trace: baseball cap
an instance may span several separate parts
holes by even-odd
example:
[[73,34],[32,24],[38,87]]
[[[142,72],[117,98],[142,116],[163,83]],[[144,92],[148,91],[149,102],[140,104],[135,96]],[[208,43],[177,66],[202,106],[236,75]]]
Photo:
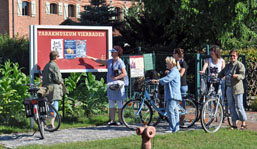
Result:
[[113,49],[110,50],[110,52],[114,52],[118,53],[118,51],[117,50],[113,48]]

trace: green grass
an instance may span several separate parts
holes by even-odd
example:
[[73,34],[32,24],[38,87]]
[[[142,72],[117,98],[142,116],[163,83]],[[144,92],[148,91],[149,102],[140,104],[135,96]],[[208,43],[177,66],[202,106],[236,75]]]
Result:
[[[164,149],[177,148],[181,149],[186,148],[206,148],[210,149],[215,148],[231,148],[239,149],[246,148],[257,149],[257,132],[247,131],[240,131],[225,129],[220,129],[219,131],[213,134],[207,133],[201,130],[193,131],[181,132],[174,134],[156,135],[152,140],[152,149]],[[19,149],[32,149],[47,148],[62,149],[66,148],[75,149],[85,148],[90,149],[132,149],[137,149],[141,148],[141,136],[135,135],[128,137],[123,137],[115,139],[102,140],[94,141],[80,142],[59,144],[50,146],[34,145],[19,147]]]
[[[109,118],[108,114],[106,112],[106,114],[90,116],[91,117],[73,118],[68,118],[62,119],[62,120],[61,124],[60,129],[74,128],[85,127],[93,126],[104,125],[106,124]],[[30,132],[34,130],[32,128],[31,130],[29,123],[29,118],[28,120],[28,126],[14,126],[0,125],[0,135],[3,134],[15,133],[26,132]],[[34,123],[35,124],[34,128],[37,129],[37,125]]]

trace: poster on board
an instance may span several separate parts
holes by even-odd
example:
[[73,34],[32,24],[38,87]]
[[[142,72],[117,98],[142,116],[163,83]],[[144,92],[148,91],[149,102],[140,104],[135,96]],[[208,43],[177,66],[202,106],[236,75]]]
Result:
[[63,57],[63,40],[61,39],[51,39],[51,51],[57,51],[59,54],[59,59],[62,59]]
[[76,57],[76,41],[74,40],[65,40],[64,44],[65,54],[65,59],[75,59]]
[[144,61],[143,56],[131,56],[129,57],[130,67],[130,74],[131,72],[130,77],[133,78],[140,77],[144,77]]
[[83,58],[81,57],[86,57],[86,49],[87,51],[86,46],[86,40],[76,40],[76,53],[77,51],[76,57]]
[[49,62],[49,53],[52,51],[58,51],[60,57],[57,63],[62,73],[79,72],[107,72],[107,67],[89,59],[85,56],[89,56],[101,59],[109,59],[111,55],[109,50],[112,49],[112,26],[75,26],[41,25],[30,25],[30,70],[36,72],[43,69],[45,65]]

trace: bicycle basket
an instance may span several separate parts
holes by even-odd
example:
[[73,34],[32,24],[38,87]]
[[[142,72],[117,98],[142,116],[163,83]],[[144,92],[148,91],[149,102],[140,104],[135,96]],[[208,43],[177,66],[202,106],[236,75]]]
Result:
[[32,100],[28,99],[25,99],[23,103],[24,104],[26,117],[33,117],[33,109]]
[[47,98],[45,97],[43,98],[39,98],[38,101],[40,115],[47,115],[49,111],[49,107],[47,103]]

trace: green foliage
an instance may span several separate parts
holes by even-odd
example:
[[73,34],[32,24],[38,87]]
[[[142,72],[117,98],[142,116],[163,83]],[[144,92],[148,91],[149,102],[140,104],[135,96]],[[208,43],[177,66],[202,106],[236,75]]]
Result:
[[120,28],[121,35],[124,37],[124,41],[128,42],[134,48],[140,46],[146,47],[144,50],[152,49],[156,51],[167,51],[167,49],[172,49],[176,47],[180,47],[191,50],[202,48],[207,44],[214,44],[219,45],[225,49],[256,47],[257,39],[256,41],[257,33],[257,20],[256,1],[248,0],[233,0],[229,1],[217,0],[180,0],[182,1],[172,0],[159,1],[153,0],[143,0],[144,8],[139,11],[133,7],[129,10],[133,11],[126,16],[122,26]]
[[[257,98],[253,100],[253,102],[250,106],[251,110],[256,111],[257,111]],[[257,96],[257,95],[256,94],[256,96]]]
[[119,22],[119,19],[111,19],[114,17],[119,18],[120,14],[120,12],[115,11],[115,8],[108,5],[106,5],[106,0],[91,0],[91,5],[85,7],[85,11],[81,13],[81,17],[79,20],[82,22],[79,24],[83,25],[100,26],[111,26],[115,27]]
[[89,116],[87,115],[98,113],[104,111],[106,111],[107,98],[106,94],[107,88],[103,78],[99,81],[95,80],[95,76],[91,73],[71,73],[69,77],[65,79],[65,85],[67,88],[68,92],[67,99],[69,99],[65,101],[65,105],[66,113],[71,116],[80,115],[80,110],[78,109],[83,109],[85,115]]
[[9,58],[11,62],[15,62],[19,63],[20,66],[23,67],[22,71],[27,74],[29,73],[29,40],[23,37],[18,37],[18,35],[14,38],[10,38],[8,34],[4,34],[0,35],[0,64],[4,64]]
[[92,73],[88,73],[86,78],[83,83],[85,85],[81,88],[81,96],[78,97],[78,99],[82,104],[82,106],[85,112],[85,115],[94,114],[104,111],[106,111],[107,97],[106,93],[107,91],[107,87],[105,83],[103,78],[99,81],[96,80],[94,75]]
[[[246,57],[246,61],[249,62],[253,61],[253,62],[257,61],[257,49],[253,48],[248,48],[246,49],[239,49],[238,51],[239,55],[245,55]],[[222,51],[222,55],[229,55],[230,50],[222,50],[221,53]]]
[[1,75],[0,82],[0,124],[16,125],[20,123],[24,123],[26,118],[25,115],[23,103],[22,103],[25,98],[29,96],[29,95],[27,91],[28,88],[23,84],[28,84],[29,80],[29,78],[23,73],[22,73],[20,68],[19,67],[18,63],[11,63],[10,60],[6,61],[4,65],[1,65],[0,70]]

